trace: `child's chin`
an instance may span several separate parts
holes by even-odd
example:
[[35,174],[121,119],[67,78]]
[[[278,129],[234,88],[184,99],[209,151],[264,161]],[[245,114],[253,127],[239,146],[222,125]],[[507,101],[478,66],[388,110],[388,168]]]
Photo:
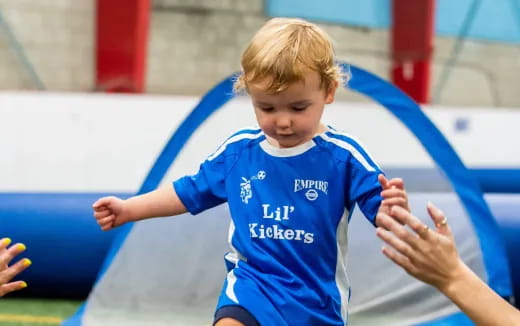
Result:
[[299,139],[279,139],[278,142],[280,148],[289,148],[297,146],[303,143],[303,141]]

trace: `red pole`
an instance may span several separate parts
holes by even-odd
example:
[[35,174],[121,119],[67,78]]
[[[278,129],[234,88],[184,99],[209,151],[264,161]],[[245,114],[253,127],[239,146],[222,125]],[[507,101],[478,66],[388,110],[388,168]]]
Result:
[[435,0],[393,0],[392,14],[393,20],[392,25],[392,66],[391,70],[392,82],[419,103],[428,103],[430,98],[430,85],[431,63],[433,50],[434,28],[434,20]]
[[149,20],[150,0],[97,0],[96,31],[96,88],[101,91],[112,92],[121,92],[140,93],[144,92],[148,35],[149,33]]

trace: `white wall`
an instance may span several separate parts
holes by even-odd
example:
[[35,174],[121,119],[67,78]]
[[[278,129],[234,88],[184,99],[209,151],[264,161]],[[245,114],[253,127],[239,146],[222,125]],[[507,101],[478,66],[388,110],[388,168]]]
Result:
[[[167,140],[197,102],[197,98],[187,97],[127,96],[50,93],[0,93],[0,191],[136,191]],[[460,109],[435,107],[425,111],[450,140],[466,164],[477,167],[520,167],[520,110],[496,110],[481,108]],[[324,120],[338,129],[352,134],[362,142],[380,165],[396,167],[431,166],[432,161],[412,135],[385,110],[374,105],[348,102],[337,102],[327,108]],[[174,168],[165,179],[170,180],[183,174],[195,172],[199,163],[233,132],[241,127],[255,125],[254,115],[246,97],[233,100],[209,118],[191,138],[186,149],[182,151]],[[454,127],[461,118],[467,120],[467,129],[462,132]]]

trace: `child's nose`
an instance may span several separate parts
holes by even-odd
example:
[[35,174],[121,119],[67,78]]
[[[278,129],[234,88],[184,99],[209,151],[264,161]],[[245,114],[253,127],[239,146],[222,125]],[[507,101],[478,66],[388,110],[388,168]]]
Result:
[[291,126],[291,119],[289,115],[287,114],[281,114],[277,117],[276,122],[276,126],[279,128],[287,128]]

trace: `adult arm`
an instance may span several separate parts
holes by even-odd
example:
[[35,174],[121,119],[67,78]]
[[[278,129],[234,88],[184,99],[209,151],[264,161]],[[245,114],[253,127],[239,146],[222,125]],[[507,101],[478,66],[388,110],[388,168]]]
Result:
[[[520,325],[520,312],[500,297],[469,268],[460,258],[457,251],[453,235],[444,215],[439,209],[432,204],[428,204],[428,212],[436,226],[436,230],[432,230],[406,210],[397,206],[392,207],[389,215],[382,213],[378,218],[381,227],[377,228],[377,234],[388,246],[383,248],[383,252],[386,256],[412,276],[435,287],[451,300],[479,326],[490,325],[512,326]],[[404,225],[408,225],[413,232],[409,232]]]

